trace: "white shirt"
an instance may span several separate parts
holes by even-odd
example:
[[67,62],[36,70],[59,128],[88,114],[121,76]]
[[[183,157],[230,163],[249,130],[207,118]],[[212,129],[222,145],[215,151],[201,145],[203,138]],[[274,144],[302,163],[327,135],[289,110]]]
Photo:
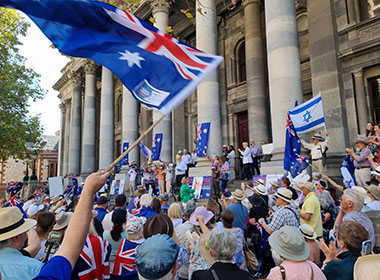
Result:
[[165,171],[165,176],[166,174],[165,179],[167,181],[171,181],[173,178],[174,169],[172,167],[168,167]]
[[233,169],[235,165],[235,159],[236,155],[234,150],[232,150],[227,156],[230,166],[231,169]]
[[365,205],[373,210],[380,210],[380,201],[374,201],[369,203],[367,205]]
[[104,217],[103,222],[102,220],[102,225],[104,230],[109,230],[109,231],[111,230],[113,226],[112,219],[113,209],[111,212],[107,213]]
[[321,159],[322,157],[322,152],[324,152],[325,151],[328,144],[328,137],[326,137],[324,142],[320,142],[316,145],[313,143],[309,143],[305,142],[302,138],[300,140],[304,148],[310,150],[312,160],[313,159]]
[[197,153],[192,153],[191,155],[192,159],[192,163],[195,164],[197,162],[198,158]]
[[184,155],[182,157],[182,161],[186,163],[187,164],[191,164],[192,162],[192,156],[189,154]]
[[134,181],[136,180],[137,172],[132,168],[128,171],[129,177],[129,181]]
[[241,155],[243,156],[243,164],[251,163],[253,162],[251,154],[251,151],[249,147],[248,147],[243,151],[241,151]]
[[182,160],[182,161],[178,163],[175,170],[175,174],[178,175],[182,175],[186,173],[187,167],[186,163]]

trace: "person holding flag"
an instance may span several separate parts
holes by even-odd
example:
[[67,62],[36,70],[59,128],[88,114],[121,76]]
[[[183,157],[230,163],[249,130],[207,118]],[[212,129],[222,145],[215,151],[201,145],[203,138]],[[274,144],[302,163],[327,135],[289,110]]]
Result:
[[302,139],[302,135],[298,134],[298,138],[299,138],[302,145],[305,149],[310,150],[310,152],[312,163],[313,172],[318,172],[322,174],[326,168],[325,155],[328,148],[329,139],[328,135],[328,131],[325,132],[326,136],[325,141],[320,132],[314,134],[312,138],[313,142],[312,143],[308,143]]

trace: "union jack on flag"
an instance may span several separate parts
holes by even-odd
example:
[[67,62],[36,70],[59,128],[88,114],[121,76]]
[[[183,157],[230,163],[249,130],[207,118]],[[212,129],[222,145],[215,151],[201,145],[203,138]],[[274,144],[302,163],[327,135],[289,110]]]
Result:
[[162,32],[131,14],[106,3],[95,1],[55,0],[34,1],[26,0],[1,0],[0,5],[19,9],[29,16],[60,51],[71,56],[89,58],[111,70],[131,92],[138,101],[145,105],[159,109],[162,113],[167,114],[184,101],[209,74],[216,69],[222,60],[220,56],[204,53],[181,42]]
[[7,205],[6,206],[12,207],[14,206],[18,208],[19,208],[19,209],[23,216],[23,218],[28,218],[27,214],[26,213],[23,208],[23,206],[17,197],[17,194],[15,194],[15,195],[11,197]]
[[22,188],[23,187],[23,183],[22,182],[18,182],[14,181],[15,182],[9,182],[7,183],[8,189],[7,188],[8,194],[9,192],[11,196],[13,196],[19,192]]
[[110,274],[109,259],[111,252],[111,245],[105,240],[98,236],[88,235],[86,239],[86,243],[74,268],[72,274],[72,279],[86,280],[99,279],[110,279]]
[[210,122],[204,122],[206,123],[202,123],[198,124],[197,131],[197,156],[200,157],[205,157],[204,152],[207,153],[208,144],[210,127]]
[[137,271],[135,263],[135,259],[136,247],[142,243],[138,243],[134,242],[125,239],[124,238],[120,244],[119,249],[116,255],[113,268],[112,275],[112,279],[136,279],[133,276],[137,277]]

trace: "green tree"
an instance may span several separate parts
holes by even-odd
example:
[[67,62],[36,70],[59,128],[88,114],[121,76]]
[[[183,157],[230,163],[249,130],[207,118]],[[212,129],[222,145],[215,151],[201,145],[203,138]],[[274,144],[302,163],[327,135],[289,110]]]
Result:
[[39,85],[39,75],[34,71],[25,66],[26,59],[18,53],[20,44],[19,36],[25,36],[29,25],[24,19],[19,12],[10,9],[0,8],[0,161],[4,161],[11,157],[21,159],[28,157],[26,142],[30,142],[35,143],[35,147],[39,148],[42,144],[40,137],[43,131],[38,115],[31,115],[29,112],[29,100],[35,100],[43,98],[45,93]]

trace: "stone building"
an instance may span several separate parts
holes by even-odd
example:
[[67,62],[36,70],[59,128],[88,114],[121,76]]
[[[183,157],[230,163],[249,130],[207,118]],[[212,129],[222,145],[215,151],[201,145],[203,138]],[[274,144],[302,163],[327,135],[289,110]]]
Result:
[[[337,164],[345,153],[344,148],[355,141],[358,134],[364,133],[367,121],[380,122],[380,3],[376,0],[241,0],[208,0],[186,1],[153,0],[141,3],[134,14],[147,21],[154,17],[154,25],[163,32],[172,26],[172,36],[190,45],[205,51],[223,56],[224,60],[216,72],[209,76],[187,100],[161,122],[154,132],[164,132],[164,137],[161,158],[165,161],[173,161],[176,152],[184,148],[192,148],[198,122],[211,121],[209,149],[210,154],[220,154],[222,144],[234,144],[237,148],[243,140],[257,140],[274,144],[273,161],[262,165],[266,172],[281,172],[282,160],[285,143],[286,111],[292,108],[296,99],[300,103],[321,92],[324,105],[326,124],[331,138],[327,163]],[[73,58],[62,70],[62,76],[54,87],[60,94],[62,115],[58,174],[65,176],[72,173],[85,176],[94,170],[104,168],[119,154],[123,142],[132,142],[156,120],[160,117],[160,112],[144,110],[115,76],[109,70],[86,59]],[[138,162],[141,156],[136,148],[129,157]],[[150,147],[152,134],[143,141]]]
[[31,176],[32,174],[33,165],[35,162],[35,171],[37,178],[37,182],[36,182],[38,186],[43,186],[48,183],[48,178],[57,176],[58,170],[58,160],[59,132],[57,132],[56,135],[42,135],[42,138],[45,144],[42,148],[41,152],[37,153],[35,158],[26,160],[9,159],[4,163],[0,163],[0,188],[6,188],[8,182],[15,181],[23,181],[26,175]]

